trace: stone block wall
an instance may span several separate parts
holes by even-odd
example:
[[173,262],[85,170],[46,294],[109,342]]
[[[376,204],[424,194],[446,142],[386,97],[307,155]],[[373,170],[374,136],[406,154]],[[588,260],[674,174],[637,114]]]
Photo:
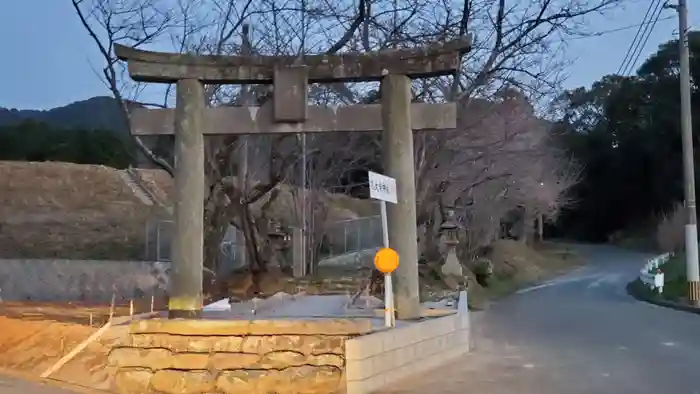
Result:
[[147,393],[179,394],[196,393],[297,394],[328,394],[345,392],[345,344],[348,339],[371,332],[371,322],[367,320],[328,319],[303,321],[297,320],[261,320],[249,321],[215,320],[159,320],[136,321],[131,327],[130,342],[125,346],[112,349],[109,356],[109,363],[115,374],[115,391],[126,394]]

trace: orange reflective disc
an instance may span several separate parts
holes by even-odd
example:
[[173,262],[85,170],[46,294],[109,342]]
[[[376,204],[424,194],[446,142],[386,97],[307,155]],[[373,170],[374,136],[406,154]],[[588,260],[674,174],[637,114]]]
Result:
[[396,251],[390,248],[381,248],[376,252],[374,259],[374,263],[377,270],[381,272],[386,274],[391,273],[396,270],[399,265],[399,257]]

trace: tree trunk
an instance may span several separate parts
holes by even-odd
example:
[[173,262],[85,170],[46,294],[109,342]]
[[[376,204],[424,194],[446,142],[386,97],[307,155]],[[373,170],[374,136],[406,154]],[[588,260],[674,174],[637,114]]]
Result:
[[260,254],[258,249],[258,245],[255,228],[255,223],[250,212],[249,204],[241,204],[239,214],[241,219],[242,229],[244,236],[246,245],[247,259],[248,266],[252,273],[256,273],[263,272],[265,268],[263,263],[260,258]]
[[433,212],[425,218],[425,222],[420,224],[419,227],[423,226],[423,236],[422,238],[423,242],[418,246],[420,247],[419,254],[419,261],[422,260],[432,263],[433,262],[437,262],[441,260],[440,244],[439,235],[439,226],[436,226],[435,216],[440,213],[433,209]]
[[214,272],[219,272],[220,265],[221,246],[229,224],[223,225],[216,223],[205,223],[204,240],[204,266]]
[[[218,276],[221,272],[220,268],[221,246],[229,225],[226,215],[221,211],[221,207],[217,206],[210,210],[205,210],[204,237],[203,251],[204,255],[204,267]],[[210,294],[220,291],[218,284],[223,283],[223,278],[217,278],[210,273],[205,272],[203,276],[204,281],[203,285],[204,291]]]
[[524,244],[532,244],[535,238],[535,219],[531,209],[526,207],[523,212],[522,235],[520,241]]

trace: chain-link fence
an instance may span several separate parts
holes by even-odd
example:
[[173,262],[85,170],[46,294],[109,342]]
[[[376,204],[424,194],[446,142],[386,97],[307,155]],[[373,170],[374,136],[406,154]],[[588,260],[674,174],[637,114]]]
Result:
[[[319,259],[324,260],[339,256],[348,255],[377,248],[382,246],[381,216],[372,216],[335,222],[326,225],[327,229],[321,240]],[[146,260],[167,262],[171,261],[170,250],[172,235],[174,231],[174,222],[166,220],[155,220],[148,223],[145,244]],[[227,273],[244,266],[246,257],[245,244],[242,233],[234,227],[230,227],[227,232],[221,245],[219,258],[218,273]]]
[[152,261],[171,261],[170,254],[171,237],[174,230],[174,222],[165,220],[151,220],[146,223],[146,229],[145,234],[146,238],[144,243],[145,247],[145,259]]
[[[171,248],[172,236],[174,233],[174,221],[166,220],[152,220],[147,225],[145,247],[145,251],[146,259],[152,261],[171,262]],[[220,254],[217,274],[230,272],[245,265],[245,243],[241,232],[231,225],[226,233],[220,247]]]
[[321,243],[320,259],[325,259],[337,256],[354,253],[376,248],[381,247],[383,242],[382,237],[381,216],[372,216],[362,218],[345,220],[332,223],[327,226],[327,230]]

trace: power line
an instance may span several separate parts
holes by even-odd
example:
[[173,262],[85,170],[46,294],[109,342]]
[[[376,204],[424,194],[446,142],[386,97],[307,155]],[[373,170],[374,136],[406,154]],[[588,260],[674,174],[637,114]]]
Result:
[[633,61],[632,59],[628,64],[628,68],[623,75],[629,75],[634,69],[649,39],[658,21],[663,10],[663,5],[666,3],[659,3],[655,12],[655,16],[652,24],[647,26],[649,27],[648,32],[645,37],[643,42],[639,41],[638,49]]
[[[600,31],[583,36],[569,38],[569,40],[575,40],[595,38],[627,30],[654,23],[654,21],[647,21],[642,23],[630,25],[625,26],[613,29]],[[672,16],[667,16],[669,17],[659,18],[658,21],[663,21],[673,19],[675,18]]]
[[650,19],[649,17],[656,2],[657,6],[660,0],[652,0],[649,5],[640,25],[627,51],[625,56],[616,73],[619,75],[626,66],[631,53],[641,33],[643,28],[646,28],[649,24]]

